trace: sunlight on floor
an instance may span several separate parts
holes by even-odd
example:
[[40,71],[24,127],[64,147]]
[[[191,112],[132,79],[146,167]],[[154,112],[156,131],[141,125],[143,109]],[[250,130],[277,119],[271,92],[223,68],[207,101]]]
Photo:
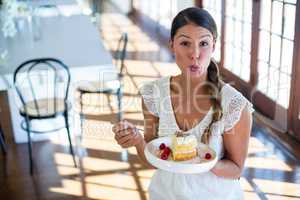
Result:
[[248,154],[260,153],[267,152],[268,150],[263,143],[258,140],[258,139],[254,137],[250,137],[250,141],[249,145]]
[[[286,195],[288,197],[300,198],[300,184],[286,182],[280,181],[271,180],[257,179],[253,179],[253,182],[259,187],[261,191],[273,197],[275,197],[275,195]],[[287,198],[282,196],[281,199],[284,199]]]
[[292,171],[293,169],[283,161],[275,157],[270,158],[264,157],[248,157],[245,164],[245,167],[251,168],[268,169],[286,171]]
[[71,180],[67,179],[63,179],[62,182],[62,187],[53,187],[49,188],[49,191],[59,193],[72,195],[77,196],[82,196],[83,194],[82,189],[82,185],[80,181]]
[[[128,190],[136,191],[139,189],[143,191],[144,192],[146,192],[150,180],[149,178],[145,178],[137,177],[135,175],[131,173],[127,174],[121,173],[117,173],[113,174],[106,174],[93,176],[89,176],[85,178],[85,182],[88,183],[100,185],[113,187],[121,189]],[[139,187],[137,184],[135,179],[139,179]],[[137,188],[140,187],[142,188]]]

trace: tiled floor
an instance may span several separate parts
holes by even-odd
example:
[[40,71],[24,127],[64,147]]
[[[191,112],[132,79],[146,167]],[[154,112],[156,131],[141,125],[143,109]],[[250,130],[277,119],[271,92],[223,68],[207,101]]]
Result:
[[[96,95],[88,95],[84,97],[85,105],[84,110],[85,116],[83,140],[76,139],[77,159],[80,167],[75,168],[70,155],[64,141],[64,134],[50,142],[34,143],[35,173],[31,178],[28,171],[27,145],[9,145],[7,158],[0,157],[1,166],[0,171],[0,199],[22,200],[45,199],[147,199],[147,188],[154,170],[148,169],[141,165],[134,149],[128,149],[128,155],[114,142],[110,121],[115,121],[116,111],[116,98]],[[167,50],[154,40],[150,38],[126,17],[120,14],[108,11],[101,16],[101,33],[105,44],[108,49],[114,50],[117,38],[122,31],[127,31],[129,35],[129,53],[126,62],[126,75],[124,79],[125,93],[123,101],[124,105],[124,117],[140,127],[143,123],[138,88],[143,82],[155,79],[162,76],[178,73],[178,70]],[[293,200],[300,199],[300,163],[283,150],[280,145],[270,137],[266,131],[256,124],[253,129],[246,166],[241,182],[247,200],[263,199],[279,200]]]

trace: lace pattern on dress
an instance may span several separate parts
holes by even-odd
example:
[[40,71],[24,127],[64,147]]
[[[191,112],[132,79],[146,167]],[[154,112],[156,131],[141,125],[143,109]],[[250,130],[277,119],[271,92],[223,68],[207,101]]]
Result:
[[236,93],[231,99],[229,103],[225,109],[226,111],[224,114],[224,131],[228,131],[234,127],[235,125],[239,120],[242,112],[245,107],[246,107],[251,114],[254,110],[252,104],[240,93]]
[[145,84],[140,88],[140,92],[144,101],[144,103],[148,111],[152,114],[157,117],[159,117],[159,109],[157,104],[159,96],[159,92],[158,88],[155,87],[155,83],[154,82],[150,82]]

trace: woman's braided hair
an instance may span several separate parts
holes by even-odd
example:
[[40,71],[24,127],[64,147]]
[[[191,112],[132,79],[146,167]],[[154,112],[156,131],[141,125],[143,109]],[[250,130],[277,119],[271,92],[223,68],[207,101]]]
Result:
[[209,125],[204,132],[202,136],[201,141],[206,144],[208,144],[210,136],[212,135],[212,124],[220,120],[222,116],[221,96],[220,94],[221,88],[221,84],[219,72],[217,64],[213,61],[211,61],[207,70],[208,70],[207,75],[207,80],[209,84],[206,85],[206,90],[207,92],[210,96],[210,100],[212,104],[213,112],[212,120]]
[[[205,86],[205,90],[210,97],[211,105],[212,103],[213,113],[212,120],[209,125],[204,132],[200,141],[208,145],[210,137],[212,134],[212,125],[222,117],[221,94],[220,96],[221,86],[221,79],[219,73],[219,69],[216,63],[212,60],[211,60],[207,70],[207,83]],[[195,7],[191,7],[183,10],[178,13],[173,20],[171,30],[171,40],[173,40],[177,30],[183,26],[189,24],[194,24],[201,27],[205,28],[211,32],[215,41],[217,37],[217,29],[216,24],[214,20],[210,14],[205,10],[201,8]]]

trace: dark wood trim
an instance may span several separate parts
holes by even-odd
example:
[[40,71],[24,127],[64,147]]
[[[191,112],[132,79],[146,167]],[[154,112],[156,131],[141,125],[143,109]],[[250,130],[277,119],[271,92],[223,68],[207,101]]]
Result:
[[0,91],[0,121],[4,134],[6,141],[6,143],[11,144],[13,144],[15,140],[14,139],[12,124],[10,110],[9,104],[8,93],[7,91]]
[[300,82],[300,25],[299,27],[300,21],[300,1],[298,0],[296,6],[296,10],[295,31],[294,45],[293,58],[293,68],[291,78],[291,85],[289,107],[288,111],[289,125],[289,131],[296,137],[300,140],[300,121],[298,117],[300,105],[300,86],[299,88]]
[[251,47],[251,52],[250,71],[250,83],[252,87],[256,86],[258,81],[258,58],[259,38],[259,34],[260,14],[260,8],[261,4],[260,1],[253,1],[252,16],[252,31],[251,38],[252,36]]
[[225,4],[226,6],[226,0],[222,0],[221,11],[221,17],[222,15],[221,24],[221,41],[220,39],[221,45],[221,54],[220,67],[223,68],[224,68],[225,50],[224,52],[225,48],[225,38],[226,32],[225,34],[226,27],[225,18],[226,8]]
[[252,96],[252,102],[255,106],[256,110],[260,111],[261,113],[267,117],[272,120],[276,119],[275,118],[276,102],[275,102],[269,98],[263,93],[257,90],[257,91],[254,92]]
[[203,8],[203,0],[194,0],[195,7],[196,6],[202,8]]
[[225,81],[225,82],[229,83],[237,89],[245,96],[249,99],[250,99],[251,95],[250,96],[249,90],[250,88],[248,83],[238,77],[226,68],[222,68],[220,71],[222,76]]

